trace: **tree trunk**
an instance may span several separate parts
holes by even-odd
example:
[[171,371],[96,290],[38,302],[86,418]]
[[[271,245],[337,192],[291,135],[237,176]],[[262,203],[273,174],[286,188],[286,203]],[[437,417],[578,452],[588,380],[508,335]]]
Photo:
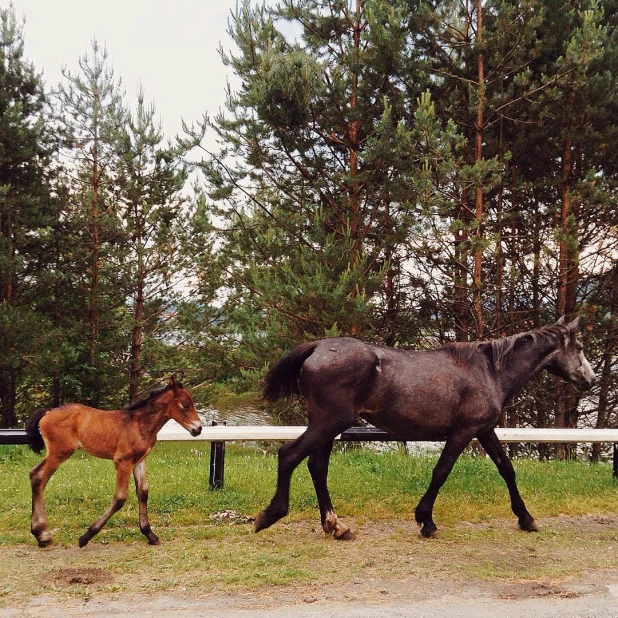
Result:
[[[476,240],[474,252],[474,300],[475,330],[477,340],[482,340],[484,336],[484,321],[482,301],[482,258],[483,252],[482,247],[484,206],[482,181],[480,179],[476,191],[475,202]],[[476,0],[476,10],[477,24],[476,43],[478,50],[478,59],[477,63],[478,75],[478,102],[475,129],[475,163],[481,163],[483,155],[482,147],[483,143],[484,109],[485,105],[485,89],[483,43],[482,4],[481,0]]]
[[135,309],[133,321],[132,336],[129,366],[129,401],[136,400],[139,390],[139,381],[142,373],[141,362],[141,355],[143,340],[144,289],[144,279],[141,264],[137,284]]
[[[574,168],[572,155],[573,147],[572,137],[568,136],[566,140],[563,155],[563,179],[561,205],[559,224],[560,231],[559,254],[559,269],[557,299],[557,312],[559,316],[565,316],[568,321],[574,317],[577,298],[578,268],[577,232],[574,220],[578,213],[578,205],[572,201],[572,184]],[[578,399],[574,387],[570,384],[565,383],[562,379],[556,377],[556,403],[555,426],[559,428],[576,427],[578,419]],[[556,458],[563,459],[567,457],[571,448],[564,444],[556,444]],[[575,95],[573,91],[569,95],[569,104],[573,103]]]
[[15,371],[3,369],[0,372],[0,410],[1,426],[5,428],[12,428],[17,426],[17,421],[15,413],[16,393],[16,386]]
[[[611,294],[609,322],[607,328],[607,334],[605,338],[605,345],[603,354],[599,384],[599,399],[597,420],[595,425],[597,429],[605,429],[608,425],[608,419],[611,408],[609,399],[609,395],[612,384],[613,362],[618,336],[617,319],[618,321],[618,265],[615,266],[611,280]],[[592,448],[592,462],[598,463],[601,451],[601,444],[595,443]]]
[[99,100],[98,93],[95,92],[95,110],[93,123],[92,168],[92,216],[90,233],[92,242],[90,291],[89,304],[89,373],[87,399],[91,405],[96,406],[100,399],[100,385],[98,361],[99,333],[99,311],[100,243],[100,231],[99,210],[100,188],[98,150],[98,110]]
[[453,277],[454,305],[454,323],[456,341],[469,341],[470,337],[468,302],[468,273],[467,264],[469,253],[469,238],[468,233],[469,219],[466,201],[468,194],[464,191],[461,202],[458,206],[455,213],[455,219],[461,222],[461,226],[454,231],[454,254]]

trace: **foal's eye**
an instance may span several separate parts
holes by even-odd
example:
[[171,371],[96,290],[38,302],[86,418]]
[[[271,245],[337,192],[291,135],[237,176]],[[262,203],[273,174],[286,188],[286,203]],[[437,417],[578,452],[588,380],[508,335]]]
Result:
[[190,404],[185,402],[182,402],[181,404],[184,409],[188,409],[190,408]]

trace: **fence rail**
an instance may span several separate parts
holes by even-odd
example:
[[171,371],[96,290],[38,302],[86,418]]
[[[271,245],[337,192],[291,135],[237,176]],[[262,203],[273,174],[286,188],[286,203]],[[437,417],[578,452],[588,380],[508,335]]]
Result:
[[[234,426],[220,425],[204,427],[200,436],[194,437],[176,423],[168,423],[157,435],[159,441],[211,441],[210,480],[211,490],[223,487],[224,471],[225,443],[229,441],[287,441],[296,439],[306,430],[306,426]],[[496,428],[496,434],[502,442],[527,443],[613,443],[613,469],[614,477],[618,477],[618,429],[546,429],[524,428]],[[410,441],[410,439],[372,427],[353,427],[343,432],[336,438],[342,441]],[[22,429],[0,429],[0,444],[14,445],[27,443],[26,431]],[[432,440],[419,440],[417,441],[441,442],[445,438]]]

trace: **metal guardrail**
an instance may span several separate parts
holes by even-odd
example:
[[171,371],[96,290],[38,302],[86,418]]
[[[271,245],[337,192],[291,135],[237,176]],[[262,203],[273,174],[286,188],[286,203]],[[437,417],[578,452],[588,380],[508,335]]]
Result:
[[[194,437],[176,423],[168,423],[159,433],[157,437],[159,441],[211,441],[210,480],[210,489],[223,488],[224,475],[225,443],[229,441],[287,441],[296,439],[306,430],[306,426],[238,426],[216,425],[204,427],[200,436]],[[618,429],[546,429],[524,428],[496,428],[496,433],[501,442],[564,443],[613,443],[613,473],[618,479]],[[412,441],[408,438],[372,427],[351,427],[336,438],[342,441]],[[0,444],[13,445],[28,443],[25,429],[0,429]],[[415,441],[440,442],[444,439],[420,440]]]

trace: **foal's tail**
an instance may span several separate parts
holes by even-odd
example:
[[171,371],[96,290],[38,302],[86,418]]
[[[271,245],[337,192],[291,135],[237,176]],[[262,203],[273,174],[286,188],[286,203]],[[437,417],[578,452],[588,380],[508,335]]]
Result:
[[25,426],[28,442],[33,451],[39,453],[46,447],[39,429],[39,423],[42,418],[49,410],[43,409],[39,409],[33,413],[31,417],[27,420]]
[[282,396],[288,397],[294,394],[300,394],[299,379],[302,366],[308,357],[314,352],[317,342],[301,344],[281,358],[275,366],[270,369],[266,376],[263,391],[263,396],[270,401],[275,401]]

